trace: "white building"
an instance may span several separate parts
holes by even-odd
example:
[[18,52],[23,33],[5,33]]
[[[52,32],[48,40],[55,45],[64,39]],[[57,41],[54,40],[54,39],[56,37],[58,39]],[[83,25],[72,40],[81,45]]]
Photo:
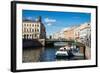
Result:
[[80,38],[81,42],[82,42],[88,46],[90,46],[91,40],[91,28],[90,24],[86,23],[82,26],[84,27],[80,29]]
[[76,39],[77,41],[87,45],[90,46],[91,42],[91,27],[90,23],[83,23],[85,24],[81,24],[79,27],[75,28],[75,34],[74,32],[75,37],[75,41]]
[[22,35],[23,39],[42,39],[46,38],[46,33],[44,24],[41,22],[41,16],[40,18],[39,16],[37,21],[27,20],[23,20],[22,25]]

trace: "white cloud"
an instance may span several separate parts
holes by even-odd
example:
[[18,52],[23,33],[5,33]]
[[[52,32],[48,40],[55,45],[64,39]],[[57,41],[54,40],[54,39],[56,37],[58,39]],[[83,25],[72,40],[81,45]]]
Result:
[[47,25],[49,26],[54,25],[52,24],[56,22],[56,20],[54,19],[45,18],[44,20]]
[[60,31],[65,31],[71,28],[69,27],[65,27],[67,28],[64,28]]
[[48,23],[53,23],[57,21],[54,19],[45,18],[44,21]]
[[54,25],[51,23],[47,23],[48,26]]
[[27,17],[28,20],[32,20],[34,18],[30,17]]

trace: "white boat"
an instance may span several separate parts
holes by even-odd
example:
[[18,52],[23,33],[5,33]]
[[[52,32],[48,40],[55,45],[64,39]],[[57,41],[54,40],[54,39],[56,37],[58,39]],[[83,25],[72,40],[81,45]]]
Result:
[[57,58],[61,57],[60,58],[68,57],[68,53],[66,48],[65,47],[61,47],[55,54]]
[[[73,55],[72,48],[74,47],[64,46],[66,47],[61,47],[56,53],[56,55],[55,53],[56,57],[64,58],[68,57],[72,57],[77,54],[74,53]],[[77,57],[79,55],[78,53]]]
[[68,55],[67,51],[64,51],[60,50],[56,52],[56,57],[57,55],[62,56],[68,56]]

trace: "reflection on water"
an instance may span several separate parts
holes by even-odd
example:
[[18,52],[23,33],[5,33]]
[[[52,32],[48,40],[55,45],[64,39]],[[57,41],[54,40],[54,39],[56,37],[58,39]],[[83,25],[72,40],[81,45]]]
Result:
[[[43,47],[39,48],[31,48],[23,49],[23,58],[22,58],[24,63],[29,62],[41,62],[54,61],[58,61],[58,59],[56,59],[56,54],[55,56],[56,51],[61,47]],[[75,60],[79,59],[80,60],[85,58],[83,57],[77,57],[79,58],[73,57],[72,58],[71,57],[62,59],[60,60]]]
[[56,59],[56,55],[55,55],[57,48],[46,48],[42,54],[41,53],[40,61],[55,61]]
[[40,57],[40,52],[41,54],[42,50],[41,48],[26,48],[28,49],[23,49],[23,62],[38,62]]

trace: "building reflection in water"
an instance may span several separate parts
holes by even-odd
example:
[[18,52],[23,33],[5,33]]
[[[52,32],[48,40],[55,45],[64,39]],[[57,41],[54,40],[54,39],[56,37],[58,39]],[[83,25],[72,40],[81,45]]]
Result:
[[67,58],[60,59],[56,59],[56,54],[55,56],[56,51],[61,47],[40,47],[38,48],[31,48],[23,49],[23,56],[22,60],[23,58],[23,63],[32,62],[46,62],[53,61],[66,60],[66,61],[71,60],[83,60],[84,59],[84,55],[83,57],[74,57],[76,56]]

